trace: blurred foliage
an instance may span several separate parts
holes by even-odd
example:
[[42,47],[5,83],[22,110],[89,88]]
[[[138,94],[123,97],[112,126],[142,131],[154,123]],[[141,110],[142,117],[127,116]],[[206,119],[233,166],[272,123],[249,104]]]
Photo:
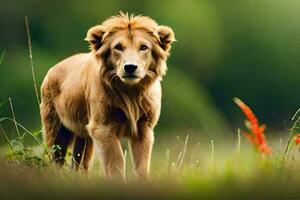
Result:
[[[39,126],[38,107],[36,103],[31,76],[24,19],[24,15],[29,17],[33,48],[33,55],[38,84],[40,83],[49,68],[62,59],[75,53],[88,51],[88,46],[83,39],[89,27],[101,22],[110,16],[115,14],[120,10],[151,16],[160,24],[170,25],[174,30],[177,41],[173,47],[173,51],[169,61],[169,72],[163,84],[164,90],[162,117],[158,129],[166,129],[197,130],[205,132],[226,132],[227,120],[233,125],[242,116],[232,103],[233,96],[238,96],[245,100],[253,109],[262,121],[275,129],[280,130],[284,128],[284,120],[288,121],[293,113],[299,106],[300,98],[299,89],[300,83],[299,70],[300,58],[299,54],[300,46],[300,2],[296,0],[278,1],[280,0],[244,1],[220,1],[198,0],[175,1],[167,0],[160,1],[116,0],[92,0],[84,1],[76,0],[54,1],[16,0],[3,0],[0,4],[1,17],[0,22],[0,52],[5,49],[5,54],[0,69],[0,102],[5,102],[10,95],[14,102],[16,114],[20,122],[30,126]],[[8,109],[1,115],[9,115]]]

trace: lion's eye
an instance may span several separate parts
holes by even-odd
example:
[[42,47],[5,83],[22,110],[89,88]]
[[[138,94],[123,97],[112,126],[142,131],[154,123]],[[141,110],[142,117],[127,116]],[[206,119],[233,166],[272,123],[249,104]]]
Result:
[[120,44],[118,44],[113,48],[119,51],[122,51],[123,49],[122,45]]
[[144,51],[148,49],[149,48],[145,45],[141,45],[140,50]]

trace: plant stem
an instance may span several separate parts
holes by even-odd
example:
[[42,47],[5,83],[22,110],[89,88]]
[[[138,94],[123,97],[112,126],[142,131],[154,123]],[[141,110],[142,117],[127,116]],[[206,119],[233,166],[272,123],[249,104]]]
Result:
[[[289,136],[287,144],[285,150],[282,160],[281,165],[282,168],[284,164],[286,159],[288,156],[292,147],[293,143],[293,139],[296,132],[295,129],[296,129],[298,124],[300,121],[300,115],[297,120],[294,123],[292,127],[289,132]],[[295,114],[292,119],[293,120],[294,120],[299,112],[300,108]]]
[[13,147],[11,143],[4,130],[1,123],[0,124],[0,129],[7,143],[13,152],[15,152]]
[[1,117],[0,122],[7,120],[14,122],[17,126],[21,127],[24,131],[34,138],[40,145],[45,146],[45,144],[44,144],[32,133],[19,123],[13,119],[12,118],[4,117],[6,118],[2,118]]
[[0,64],[1,64],[5,53],[5,49],[2,53],[1,57],[0,58]]
[[39,94],[38,92],[36,80],[35,75],[34,65],[33,62],[32,49],[30,33],[28,18],[27,16],[25,17],[25,21],[27,36],[29,52],[29,55],[31,66],[32,77],[34,86],[35,93],[38,105],[39,107],[40,103]]
[[241,146],[241,140],[240,129],[238,129],[238,134],[237,149],[237,156],[238,162],[240,160],[240,156]]
[[213,173],[215,173],[215,154],[214,156],[215,153],[214,140],[211,140],[211,160]]
[[292,118],[292,121],[294,121],[294,120],[298,114],[299,112],[300,114],[300,107],[295,113]]
[[10,96],[9,98],[10,108],[12,113],[14,125],[15,125],[15,128],[19,138],[21,138],[21,137],[18,127],[16,120],[16,119],[13,106],[12,101]]
[[189,136],[188,133],[185,140],[185,142],[184,147],[182,151],[180,159],[178,165],[177,170],[178,168],[178,172],[181,170],[186,153],[187,145],[187,144]]

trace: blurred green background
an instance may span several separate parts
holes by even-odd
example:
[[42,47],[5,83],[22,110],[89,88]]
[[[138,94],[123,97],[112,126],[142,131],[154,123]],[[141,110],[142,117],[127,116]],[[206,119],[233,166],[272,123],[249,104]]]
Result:
[[177,42],[173,44],[172,54],[168,62],[169,71],[163,82],[163,110],[157,131],[172,133],[173,131],[194,132],[211,136],[223,134],[229,134],[239,126],[244,118],[232,101],[233,97],[237,96],[249,104],[262,122],[267,123],[269,130],[282,131],[289,125],[290,118],[300,105],[300,0],[263,0],[257,1],[249,0],[237,1],[229,0],[225,1],[195,0],[176,1],[168,0],[161,1],[145,0],[141,1],[115,0],[64,0],[41,1],[31,0],[0,0],[0,51],[6,50],[0,69],[0,102],[5,102],[0,116],[10,116],[8,97],[12,97],[15,108],[17,120],[27,127],[36,128],[40,126],[39,115],[32,82],[24,18],[29,16],[33,51],[33,57],[38,85],[40,85],[44,76],[49,68],[61,60],[75,53],[88,51],[88,44],[83,40],[89,27],[100,23],[107,18],[121,10],[126,12],[150,16],[160,24],[168,25],[174,29]]

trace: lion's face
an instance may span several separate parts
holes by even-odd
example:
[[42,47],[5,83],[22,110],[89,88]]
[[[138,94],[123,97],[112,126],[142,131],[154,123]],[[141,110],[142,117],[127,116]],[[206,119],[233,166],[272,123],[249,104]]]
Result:
[[112,42],[110,49],[111,53],[109,59],[110,63],[112,63],[116,71],[117,76],[124,82],[130,84],[136,84],[145,77],[150,66],[154,62],[154,58],[152,54],[152,43],[144,36],[142,32],[136,32],[131,38],[126,35],[119,36],[116,40]]
[[131,85],[137,84],[146,79],[153,80],[164,75],[166,71],[166,60],[169,54],[171,43],[175,40],[173,31],[169,27],[157,25],[155,21],[147,17],[140,16],[134,17],[129,17],[126,15],[122,14],[118,16],[110,18],[102,24],[91,28],[88,32],[86,39],[91,45],[91,49],[97,58],[102,60],[106,68],[105,73],[109,80],[113,79],[110,77],[118,77],[123,83]]

